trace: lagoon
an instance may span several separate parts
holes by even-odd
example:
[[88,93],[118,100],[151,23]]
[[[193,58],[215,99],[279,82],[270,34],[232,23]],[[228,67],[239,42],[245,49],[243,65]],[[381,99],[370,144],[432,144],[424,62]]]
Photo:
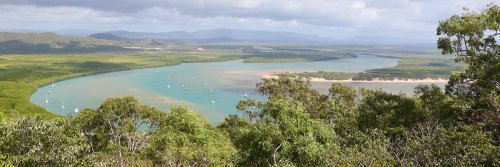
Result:
[[[168,111],[169,107],[175,105],[185,105],[202,114],[215,124],[221,121],[229,114],[239,114],[235,107],[239,100],[244,98],[263,99],[255,91],[255,84],[261,80],[260,74],[274,72],[332,71],[345,72],[360,72],[370,69],[392,67],[398,64],[398,59],[386,58],[369,55],[360,55],[356,58],[314,62],[278,63],[243,63],[242,60],[222,62],[198,63],[186,63],[174,66],[132,70],[100,74],[66,80],[42,87],[33,93],[30,99],[33,103],[45,108],[51,112],[62,115],[75,114],[75,108],[97,108],[104,99],[112,97],[135,96],[142,103],[156,107],[164,111]],[[389,92],[411,94],[413,87],[421,83],[344,83],[348,85],[357,87],[380,88]],[[314,87],[324,92],[329,88],[330,83],[313,83]],[[47,97],[48,103],[46,103],[46,95],[48,91],[52,92]]]

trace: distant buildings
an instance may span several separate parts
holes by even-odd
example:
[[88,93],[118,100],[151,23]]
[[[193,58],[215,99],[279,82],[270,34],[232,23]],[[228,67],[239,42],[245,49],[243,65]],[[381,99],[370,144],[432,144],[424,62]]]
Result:
[[122,48],[134,50],[149,51],[163,51],[166,49],[164,48],[156,48],[140,47],[124,47]]

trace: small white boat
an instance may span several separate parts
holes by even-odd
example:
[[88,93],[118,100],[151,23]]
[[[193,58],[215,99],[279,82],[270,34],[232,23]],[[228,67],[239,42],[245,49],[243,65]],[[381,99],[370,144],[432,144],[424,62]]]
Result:
[[195,80],[195,78],[193,77],[190,79]]
[[189,88],[185,88],[183,89],[187,91],[188,89]]
[[216,102],[213,100],[210,102],[213,104]]
[[61,107],[63,110],[65,108],[64,103],[64,98],[62,96]]
[[52,83],[52,87],[56,86],[55,85],[53,81]]
[[249,96],[245,93],[244,96],[245,97]]
[[48,101],[48,93],[46,93],[45,102],[47,105]]
[[170,85],[167,85],[167,88],[170,88]]
[[77,109],[76,107],[74,110],[75,113],[78,113],[79,111],[78,107]]

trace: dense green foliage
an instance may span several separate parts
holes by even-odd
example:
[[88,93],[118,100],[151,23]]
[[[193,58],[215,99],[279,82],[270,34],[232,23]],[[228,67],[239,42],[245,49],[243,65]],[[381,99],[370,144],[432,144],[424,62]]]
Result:
[[[500,84],[500,54],[496,43],[500,21],[500,7],[491,4],[483,13],[468,12],[441,22],[438,28],[439,48],[446,54],[455,54],[457,62],[466,64],[465,69],[452,75],[445,91],[434,85],[422,85],[415,88],[415,97],[409,97],[403,94],[391,94],[378,90],[356,89],[334,83],[325,95],[312,88],[310,81],[301,77],[282,76],[274,79],[265,79],[257,85],[257,91],[267,100],[263,101],[248,99],[240,101],[236,107],[242,114],[229,116],[215,128],[197,113],[186,108],[173,107],[170,112],[162,112],[152,107],[142,105],[133,97],[107,99],[97,109],[84,109],[75,116],[46,120],[41,117],[17,117],[5,119],[6,115],[0,113],[0,162],[8,166],[500,166],[500,128],[499,124]],[[37,86],[29,81],[41,82],[32,71],[18,77],[14,75],[0,83],[12,87],[20,85]],[[107,66],[94,62],[83,61],[80,70],[85,71],[85,66],[98,67]],[[10,87],[2,87],[3,99],[9,94],[4,90],[13,91]],[[115,66],[111,65],[101,70],[117,70]],[[16,111],[17,102],[12,104],[12,114]],[[8,69],[3,69],[4,75],[9,75]],[[55,78],[57,74],[47,74]],[[72,65],[69,71],[77,68]],[[97,72],[89,69],[88,73]]]
[[500,49],[497,41],[500,36],[498,32],[500,29],[500,7],[496,5],[490,4],[483,12],[479,13],[468,11],[460,16],[456,15],[447,20],[441,22],[436,32],[439,36],[438,47],[445,54],[453,54],[456,56],[455,61],[467,64],[463,71],[459,73],[455,73],[451,76],[449,84],[445,91],[455,99],[459,100],[465,109],[464,112],[470,115],[475,115],[469,120],[473,122],[485,122],[496,135],[496,140],[500,141]]
[[209,122],[196,113],[185,108],[173,108],[170,113],[164,113],[148,106],[140,105],[135,98],[130,97],[107,99],[98,109],[86,109],[80,112],[74,117],[70,117],[60,120],[43,121],[40,117],[15,119],[11,124],[0,124],[0,162],[11,164],[15,166],[158,166],[223,166],[232,164],[231,158],[235,150],[226,135],[221,131],[212,126]]
[[58,120],[44,121],[39,118],[22,118],[3,124],[0,129],[0,161],[15,165],[59,166],[72,165],[155,166],[331,166],[500,166],[499,146],[494,142],[493,133],[484,124],[467,121],[468,115],[461,112],[462,106],[456,105],[456,101],[436,86],[420,86],[416,88],[416,97],[390,94],[377,90],[358,90],[338,84],[334,84],[327,95],[321,94],[311,87],[307,80],[282,77],[278,79],[268,79],[258,85],[258,91],[268,99],[264,102],[252,100],[242,100],[237,108],[243,112],[243,116],[229,116],[216,128],[198,114],[185,108],[175,107],[168,113],[161,112],[154,108],[141,105],[132,97],[108,99],[98,109],[86,109],[81,111],[74,117]]
[[235,151],[234,147],[226,135],[214,127],[205,119],[198,114],[185,108],[176,107],[170,110],[172,111],[161,121],[160,127],[152,135],[149,146],[145,155],[152,160],[153,164],[164,166],[232,166],[232,162],[230,160]]
[[0,127],[0,152],[1,162],[13,164],[16,166],[63,166],[72,165],[81,166],[89,163],[92,158],[89,154],[91,150],[89,146],[85,144],[85,139],[76,127],[72,126],[71,119],[44,121],[38,118],[25,118],[15,119],[12,124],[2,124]]
[[[465,121],[471,116],[462,114],[463,107],[457,105],[455,100],[436,86],[420,86],[415,89],[416,97],[407,97],[403,95],[390,94],[379,90],[355,90],[349,87],[336,84],[332,85],[329,95],[322,95],[312,88],[309,82],[300,78],[282,77],[278,79],[269,79],[258,85],[258,91],[268,98],[267,102],[248,100],[241,101],[238,107],[248,120],[247,124],[240,118],[231,117],[223,122],[223,128],[231,137],[239,153],[239,165],[246,166],[290,165],[295,166],[333,166],[337,165],[378,166],[497,166],[500,161],[499,149],[492,131],[484,128],[484,124]],[[300,159],[308,156],[308,160]],[[317,155],[321,157],[311,158]]]

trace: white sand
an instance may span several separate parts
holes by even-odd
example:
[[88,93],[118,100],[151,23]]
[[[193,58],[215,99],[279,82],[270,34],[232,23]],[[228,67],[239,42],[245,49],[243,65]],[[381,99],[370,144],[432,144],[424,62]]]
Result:
[[[346,80],[329,80],[322,78],[310,78],[311,83],[312,82],[330,82],[334,83],[351,82],[358,82],[379,83],[447,83],[449,79],[441,78],[435,78],[415,79],[400,79],[386,80],[378,78],[376,78],[372,80],[354,80],[350,79]],[[259,76],[265,79],[269,79],[273,78],[276,79],[280,77],[275,72],[257,71],[228,71],[225,73],[235,74],[239,74],[254,75]]]
[[[417,79],[399,79],[389,80],[385,80],[378,78],[376,78],[372,80],[354,80],[350,79],[346,80],[329,80],[322,78],[311,78],[311,82],[333,82],[331,83],[340,82],[338,83],[347,82],[357,82],[384,83],[444,83],[448,82],[448,80],[443,78],[435,78]],[[274,74],[268,73],[266,74],[261,74],[260,76],[267,79],[274,78],[278,78],[278,76]]]

